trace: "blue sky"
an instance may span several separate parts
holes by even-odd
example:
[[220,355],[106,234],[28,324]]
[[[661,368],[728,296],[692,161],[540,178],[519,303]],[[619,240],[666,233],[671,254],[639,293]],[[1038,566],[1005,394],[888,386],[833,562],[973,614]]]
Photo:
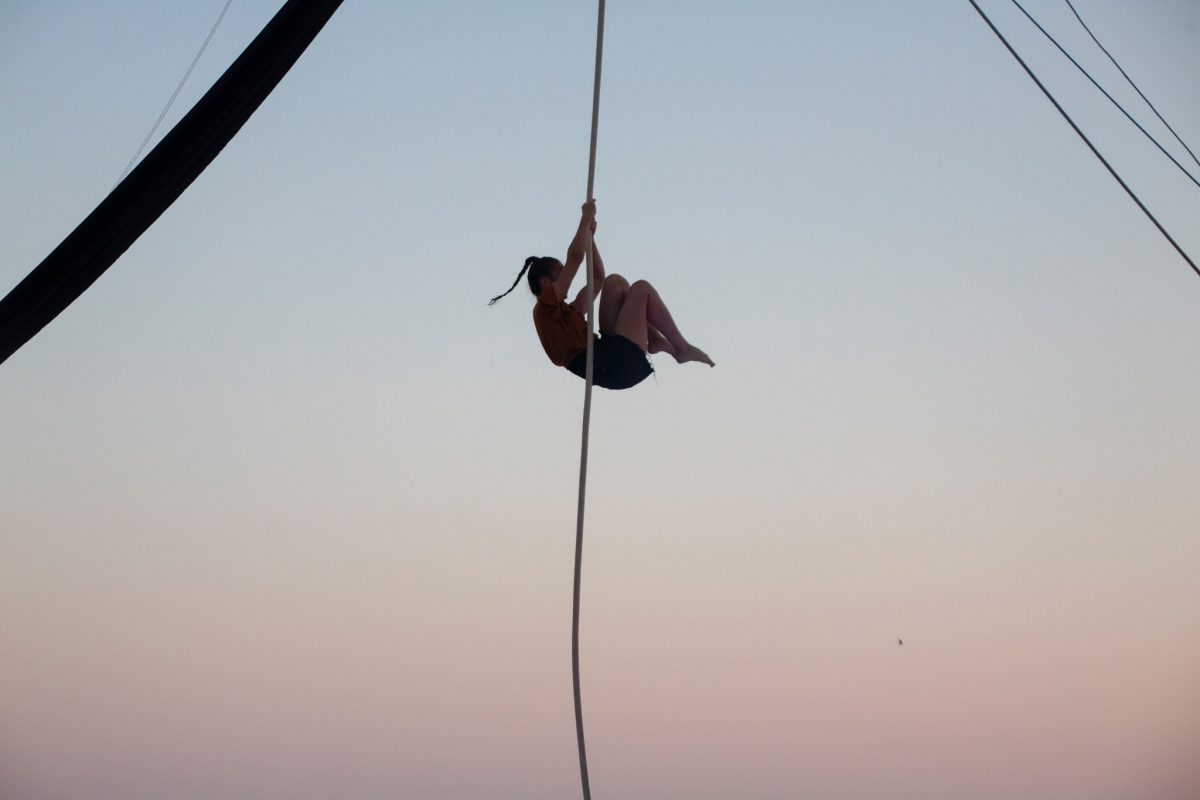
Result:
[[[609,3],[596,187],[600,242],[609,270],[656,284],[685,333],[718,361],[714,371],[656,360],[657,378],[630,392],[598,395],[593,418],[584,599],[584,696],[597,797],[1115,798],[1188,794],[1195,747],[1199,525],[1193,482],[1200,468],[1197,278],[1091,156],[966,3]],[[228,148],[158,223],[84,296],[0,369],[0,647],[0,717],[0,776],[29,797],[333,796],[558,797],[577,791],[567,649],[581,383],[544,359],[522,289],[488,309],[529,254],[563,254],[585,190],[595,7],[573,2],[396,4],[350,0]],[[6,2],[0,9],[0,283],[14,286],[104,197],[174,88],[223,4]],[[1195,257],[1200,193],[1118,116],[1007,3],[983,6],[1164,224]],[[1197,142],[1200,7],[1188,2],[1077,2],[1080,12],[1186,140]],[[275,12],[278,3],[237,0],[166,121],[176,122]],[[1025,5],[1152,130],[1146,113],[1059,1]]]

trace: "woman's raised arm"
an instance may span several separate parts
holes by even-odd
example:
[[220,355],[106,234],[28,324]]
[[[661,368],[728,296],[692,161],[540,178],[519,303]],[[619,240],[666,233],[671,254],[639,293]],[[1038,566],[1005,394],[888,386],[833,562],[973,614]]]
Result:
[[594,199],[583,204],[580,222],[575,235],[568,249],[563,271],[555,283],[561,298],[566,298],[578,268],[585,258],[589,240],[595,229],[595,221],[596,205]]

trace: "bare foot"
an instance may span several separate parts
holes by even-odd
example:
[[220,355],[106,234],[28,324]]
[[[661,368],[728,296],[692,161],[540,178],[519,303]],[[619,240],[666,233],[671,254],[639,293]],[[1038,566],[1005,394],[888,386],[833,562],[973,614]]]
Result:
[[693,345],[689,344],[685,352],[681,355],[676,356],[677,362],[681,364],[689,362],[699,362],[708,364],[711,368],[716,365],[706,353]]

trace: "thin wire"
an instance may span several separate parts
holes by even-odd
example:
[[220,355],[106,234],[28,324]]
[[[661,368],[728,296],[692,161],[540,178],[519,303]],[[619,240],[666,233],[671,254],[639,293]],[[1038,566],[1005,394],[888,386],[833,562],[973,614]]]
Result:
[[1175,240],[1171,236],[1107,161],[1042,83],[978,5],[975,0],[968,0],[987,25],[1000,40],[1038,87],[1045,95],[1126,192],[1183,258],[1199,277],[1200,269]]
[[234,0],[227,0],[216,21],[213,25],[196,55],[155,122],[113,186],[114,189],[126,176],[140,157],[162,122],[205,51],[231,5]]
[[1107,49],[1102,45],[1081,17],[1070,0],[1065,1],[1076,18],[1095,43],[1110,60],[1126,80],[1151,109],[1198,165],[1200,165],[1200,161],[1188,146],[1162,116],[1151,102],[1142,92]]
[[1085,68],[1076,61],[1059,43],[1017,0],[1010,0],[1025,16],[1106,98],[1174,164],[1199,188],[1200,181],[1194,176],[1177,160],[1107,91],[1089,74]]
[[[572,629],[572,658],[573,692],[578,750],[583,799],[590,800],[590,785],[586,757],[586,748],[582,713],[579,659],[579,632],[583,536],[591,404],[593,387],[594,303],[593,275],[594,241],[589,232],[586,256],[587,316],[587,334],[584,402],[577,513],[577,522],[574,573]],[[587,188],[587,201],[593,200],[602,64],[605,0],[599,0],[598,11],[596,50]]]

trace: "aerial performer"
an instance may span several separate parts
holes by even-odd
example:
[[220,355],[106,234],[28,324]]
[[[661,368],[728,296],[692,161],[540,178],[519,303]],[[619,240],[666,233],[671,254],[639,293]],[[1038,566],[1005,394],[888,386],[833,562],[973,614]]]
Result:
[[584,203],[578,228],[567,251],[565,262],[552,257],[529,256],[509,291],[489,300],[490,306],[514,290],[524,275],[531,291],[538,298],[533,310],[533,320],[540,342],[551,362],[585,378],[587,338],[587,282],[571,302],[567,302],[570,287],[580,266],[584,262],[589,240],[593,249],[593,284],[598,295],[598,320],[600,333],[593,345],[593,381],[596,386],[615,390],[632,388],[654,372],[646,354],[667,353],[679,363],[696,362],[716,366],[708,355],[685,339],[656,289],[644,279],[630,283],[618,274],[606,275],[602,260],[594,239],[596,228],[596,203],[592,200]]

